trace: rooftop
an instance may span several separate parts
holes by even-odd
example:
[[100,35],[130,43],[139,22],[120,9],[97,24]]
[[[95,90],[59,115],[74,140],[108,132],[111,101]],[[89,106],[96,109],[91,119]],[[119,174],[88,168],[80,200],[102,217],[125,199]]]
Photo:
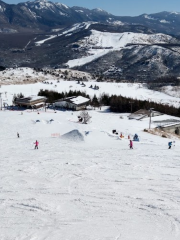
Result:
[[77,96],[75,96],[71,96],[73,97],[69,97],[62,99],[57,100],[56,102],[66,101],[77,105],[89,102],[90,100],[90,99],[80,96],[75,97]]
[[47,97],[41,96],[32,95],[32,96],[21,98],[17,98],[18,100],[27,101],[34,101],[44,99]]
[[72,101],[73,103],[78,105],[79,104],[85,103],[89,101],[90,99],[80,96],[70,99],[71,103]]

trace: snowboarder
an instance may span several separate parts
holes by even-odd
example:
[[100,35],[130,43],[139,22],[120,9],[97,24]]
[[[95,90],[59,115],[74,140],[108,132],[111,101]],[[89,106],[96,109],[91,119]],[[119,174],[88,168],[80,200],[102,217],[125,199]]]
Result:
[[170,142],[168,143],[169,149],[171,149],[172,143],[173,142]]
[[35,144],[35,148],[33,149],[38,149],[39,142],[36,140],[37,141],[33,144]]
[[17,134],[18,139],[20,137],[18,131]]
[[130,145],[129,143],[130,149],[133,149],[133,142],[134,141],[130,140]]

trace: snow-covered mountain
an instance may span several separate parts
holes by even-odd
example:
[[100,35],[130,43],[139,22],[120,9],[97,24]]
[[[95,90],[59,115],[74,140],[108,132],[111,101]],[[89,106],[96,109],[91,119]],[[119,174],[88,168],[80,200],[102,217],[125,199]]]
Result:
[[156,31],[156,32],[160,32],[177,35],[180,34],[179,26],[180,22],[180,14],[176,12],[163,12],[155,14],[145,14],[135,17],[125,17],[115,16],[99,8],[90,10],[91,9],[84,8],[77,6],[73,7],[69,7],[62,3],[56,3],[49,1],[45,0],[41,0],[29,1],[21,3],[16,4],[7,4],[0,0],[0,28],[3,29],[4,28],[13,29],[20,32],[25,31],[41,31],[48,30],[51,28],[59,26],[67,26],[71,24],[88,21],[92,21],[115,24],[134,24],[143,25]]
[[130,32],[116,33],[101,32],[96,30],[91,30],[91,34],[83,39],[76,42],[77,46],[79,46],[79,51],[84,50],[84,55],[68,61],[67,64],[70,67],[75,67],[82,70],[97,74],[115,79],[144,80],[152,80],[162,76],[171,75],[180,76],[179,68],[180,60],[179,61],[180,49],[180,43],[178,39],[168,35],[162,34],[146,34]]
[[44,0],[29,1],[15,5],[5,3],[0,0],[0,41],[1,43],[0,50],[0,66],[11,67],[21,66],[36,67],[74,67],[97,75],[120,80],[126,79],[131,80],[145,80],[167,75],[172,75],[179,76],[180,72],[179,67],[180,41],[178,36],[179,32],[180,14],[175,12],[165,12],[154,14],[146,14],[136,17],[118,17],[108,13],[101,9],[95,9],[91,10],[80,7],[69,7],[61,3],[56,3]]
[[85,48],[89,56],[84,57],[79,59],[71,60],[67,63],[69,67],[72,67],[84,65],[98,58],[103,56],[110,52],[115,51],[119,51],[125,48],[129,48],[129,45],[150,45],[148,46],[159,44],[168,44],[172,43],[172,44],[176,42],[177,41],[170,36],[163,34],[145,34],[128,32],[120,33],[114,33],[102,32],[94,30],[92,30],[90,36],[83,39],[76,43],[78,44],[80,48]]
[[0,2],[0,28],[8,27],[20,31],[41,31],[49,29],[53,27],[60,26],[67,26],[74,23],[88,21],[92,21],[105,22],[109,16],[114,16],[100,9],[95,9],[91,10],[83,8],[75,7],[71,8],[62,3],[55,3],[50,1],[42,0],[36,0],[34,1],[30,1],[22,3],[15,5],[7,4],[1,1]]
[[93,74],[110,78],[122,80],[152,80],[160,76],[171,75],[180,76],[179,66],[180,62],[179,58],[180,50],[180,39],[168,35],[154,32],[150,29],[141,25],[119,24],[105,24],[89,21],[90,22],[77,23],[68,27],[58,28],[52,28],[52,31],[46,34],[17,34],[13,35],[13,42],[9,37],[10,35],[1,34],[0,38],[3,44],[0,49],[0,53],[3,58],[0,58],[0,65],[10,67],[22,66],[35,67],[54,67],[59,68],[66,67],[77,68],[83,71],[87,71]]

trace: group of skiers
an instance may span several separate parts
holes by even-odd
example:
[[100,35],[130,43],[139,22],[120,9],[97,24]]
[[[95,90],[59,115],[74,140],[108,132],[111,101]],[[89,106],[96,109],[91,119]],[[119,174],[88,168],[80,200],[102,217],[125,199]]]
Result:
[[[36,140],[34,144],[35,144],[35,148],[33,149],[38,149],[39,144],[40,143]],[[130,138],[130,142],[129,145],[130,149],[133,149],[133,142]],[[172,142],[168,142],[168,149],[171,149],[172,145],[173,142],[171,141]],[[20,136],[18,132],[17,131],[17,136],[19,139]],[[129,135],[128,138],[129,140]],[[89,133],[89,132],[88,131],[88,133]]]
[[[133,142],[134,141],[130,140],[130,145],[129,143],[130,149],[133,149]],[[171,141],[172,142],[168,142],[168,149],[171,149],[173,142]],[[175,141],[174,142],[175,144]]]

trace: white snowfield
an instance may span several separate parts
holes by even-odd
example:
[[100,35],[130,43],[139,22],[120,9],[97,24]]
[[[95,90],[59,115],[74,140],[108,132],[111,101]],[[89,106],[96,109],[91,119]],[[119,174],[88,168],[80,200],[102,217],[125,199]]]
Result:
[[[37,95],[40,90],[41,89],[45,90],[46,89],[61,92],[69,92],[70,90],[75,91],[79,91],[84,92],[92,97],[95,95],[98,97],[105,93],[111,95],[121,95],[125,97],[130,97],[134,99],[145,100],[152,101],[160,103],[174,106],[178,108],[180,107],[180,98],[174,97],[168,95],[157,91],[153,91],[146,88],[146,85],[142,84],[134,83],[115,83],[99,82],[91,81],[85,82],[86,87],[80,84],[77,84],[77,81],[64,81],[62,80],[59,82],[51,80],[46,82],[52,83],[54,84],[45,84],[41,82],[34,84],[12,85],[1,85],[0,91],[2,94],[2,99],[3,103],[5,102],[10,105],[12,104],[12,99],[14,94],[22,93],[26,97],[33,95]],[[95,85],[99,87],[99,90],[95,90],[92,88],[90,88],[91,84],[93,88]]]
[[[81,124],[77,122],[79,112],[43,111],[38,112],[24,111],[23,115],[17,111],[0,111],[0,151],[1,155],[0,170],[0,240],[7,240],[86,240],[118,239],[129,240],[180,240],[180,143],[177,139],[169,151],[168,146],[169,140],[143,132],[143,128],[148,128],[149,119],[139,121],[127,119],[127,114],[117,114],[108,112],[104,107],[102,110],[88,111],[92,117],[90,124]],[[140,142],[134,142],[134,149],[130,151],[128,135],[132,136],[136,133],[140,136]],[[39,149],[34,151],[34,144],[37,139],[39,143]],[[122,132],[126,139],[121,140],[117,137]],[[111,134],[113,129],[118,130],[118,135]],[[21,136],[17,139],[17,131]],[[66,134],[64,139],[62,134]]]
[[128,32],[120,33],[116,33],[102,32],[94,30],[91,30],[91,34],[89,37],[85,37],[83,41],[80,42],[81,47],[87,47],[88,49],[89,56],[78,59],[70,60],[66,63],[68,64],[70,68],[77,66],[83,65],[96,59],[112,51],[121,50],[119,49],[125,48],[127,44],[148,44],[148,45],[160,43],[166,43],[173,42],[174,40],[171,36],[163,34],[147,34]]
[[0,84],[13,84],[28,83],[45,81],[52,80],[59,80],[63,79],[59,76],[64,75],[65,70],[68,70],[69,74],[69,77],[74,77],[81,78],[85,77],[86,79],[91,80],[92,79],[92,75],[86,72],[79,71],[70,69],[45,69],[43,70],[51,71],[55,74],[53,75],[47,72],[45,75],[45,72],[37,71],[32,68],[24,67],[20,67],[18,68],[10,68],[3,70],[5,71],[0,71]]

